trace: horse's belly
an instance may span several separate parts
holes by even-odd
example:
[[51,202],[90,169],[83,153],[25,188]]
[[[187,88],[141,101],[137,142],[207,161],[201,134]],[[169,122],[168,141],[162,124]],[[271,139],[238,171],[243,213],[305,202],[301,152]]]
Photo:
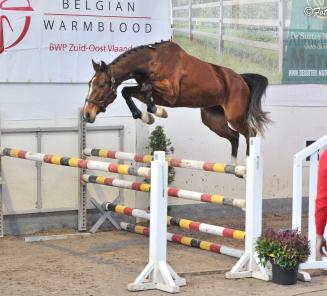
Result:
[[178,100],[180,104],[186,107],[197,108],[216,106],[219,104],[219,94],[216,90],[212,90],[198,87],[181,88],[181,91],[179,100]]
[[193,108],[202,108],[211,107],[215,106],[220,105],[219,100],[218,101],[216,97],[200,96],[201,95],[194,97],[190,97],[182,98],[180,103],[182,107],[183,106]]

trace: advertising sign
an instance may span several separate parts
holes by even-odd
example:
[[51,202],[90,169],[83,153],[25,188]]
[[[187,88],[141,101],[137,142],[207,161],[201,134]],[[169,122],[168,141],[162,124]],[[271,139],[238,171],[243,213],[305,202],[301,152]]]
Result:
[[293,1],[292,6],[292,13],[288,37],[286,56],[283,65],[283,83],[327,83],[327,1],[322,0],[308,0],[306,1]]
[[92,72],[91,59],[98,60],[103,60],[108,63],[123,52],[139,45],[170,39],[170,10],[169,1],[161,0],[138,0],[132,1],[122,0],[0,0],[0,82],[87,82]]

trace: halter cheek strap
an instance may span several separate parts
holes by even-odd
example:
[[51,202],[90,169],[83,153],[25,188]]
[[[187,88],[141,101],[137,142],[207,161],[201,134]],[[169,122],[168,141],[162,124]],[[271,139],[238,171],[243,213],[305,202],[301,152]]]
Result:
[[[86,99],[85,102],[94,104],[95,105],[99,107],[101,113],[106,111],[106,106],[107,98],[109,98],[110,94],[110,93],[102,100]],[[111,84],[111,90],[116,97],[117,94],[117,87],[115,84],[116,82],[111,70],[110,66],[108,64],[108,66],[107,76],[111,77],[110,78]]]
[[109,64],[107,70],[107,75],[110,77],[111,81],[111,89],[112,91],[116,96],[117,92],[117,86],[114,84],[116,84],[116,80],[115,80],[114,76],[110,67],[110,66]]

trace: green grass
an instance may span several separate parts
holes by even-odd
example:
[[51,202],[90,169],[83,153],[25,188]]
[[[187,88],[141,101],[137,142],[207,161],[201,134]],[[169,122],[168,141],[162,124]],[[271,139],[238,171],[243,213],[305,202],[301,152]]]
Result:
[[278,70],[278,53],[274,51],[254,48],[249,47],[229,42],[225,42],[224,51],[223,55],[217,51],[217,45],[218,41],[212,38],[203,37],[195,38],[191,41],[186,37],[177,33],[174,37],[174,41],[190,54],[208,62],[228,67],[239,73],[257,73],[268,77],[270,84],[281,84],[281,74]]
[[[259,41],[273,43],[277,43],[278,41],[278,32],[275,30],[258,30],[251,28],[247,29],[241,28],[237,28],[236,26],[230,27],[226,26],[224,29],[224,34],[230,36],[237,37],[241,38],[255,41]],[[216,26],[205,26],[202,24],[198,24],[200,25],[193,25],[193,30],[196,30],[210,33],[214,33],[218,34],[218,27]],[[189,28],[184,24],[183,26],[179,26],[176,28],[185,28],[183,29]]]
[[[254,47],[240,45],[240,44],[229,42],[225,42],[224,49],[225,53],[234,55],[251,62],[252,63],[257,63],[269,67],[269,69],[277,69],[278,65],[278,52],[270,50],[254,48]],[[249,29],[230,27],[226,27],[224,30],[226,36],[239,37],[248,40],[259,41],[268,43],[272,43],[277,45],[278,41],[277,32],[272,30],[260,30],[258,31]],[[210,45],[216,48],[218,42],[216,38],[201,36],[195,34],[193,38],[203,45],[203,43]],[[217,28],[213,26],[200,26],[192,29],[196,30],[209,33],[213,33],[218,35]],[[185,37],[185,33],[184,35],[176,31],[176,37],[181,38]],[[175,28],[177,29],[180,28],[187,29],[186,25],[181,25]]]

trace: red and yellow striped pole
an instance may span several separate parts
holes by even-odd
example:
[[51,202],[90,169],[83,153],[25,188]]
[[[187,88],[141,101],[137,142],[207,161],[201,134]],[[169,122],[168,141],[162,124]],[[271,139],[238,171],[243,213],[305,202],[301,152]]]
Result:
[[[243,255],[243,251],[233,248],[202,240],[197,239],[168,232],[167,235],[167,240],[172,242],[186,246],[197,248],[215,253],[226,255],[234,257],[239,258]],[[120,227],[125,230],[130,232],[144,235],[149,236],[150,231],[148,227],[147,227],[121,222]]]
[[[190,160],[182,159],[178,159],[170,157],[165,158],[168,162],[169,166],[176,167],[214,172],[218,173],[233,174],[238,177],[244,178],[246,174],[246,170],[245,166],[227,164],[219,163],[214,163],[202,161]],[[93,156],[105,158],[134,161],[142,163],[150,163],[153,158],[151,155],[144,155],[140,154],[123,152],[115,151],[104,149],[96,149],[86,148],[83,153],[87,156]]]
[[116,164],[91,160],[86,160],[78,158],[65,157],[57,155],[52,155],[33,152],[8,148],[0,148],[0,155],[5,156],[29,160],[51,164],[65,166],[96,170],[127,175],[139,176],[146,177],[150,177],[151,173],[150,168],[144,167],[136,167],[128,165]]
[[[219,226],[194,221],[176,217],[167,216],[167,224],[172,226],[176,226],[184,229],[188,229],[193,231],[197,231],[219,236],[231,238],[239,240],[245,240],[245,232],[240,230],[236,230]],[[150,214],[143,210],[131,208],[120,204],[116,204],[108,202],[105,202],[102,206],[106,211],[117,212],[115,213],[142,218],[148,220],[150,219]]]

